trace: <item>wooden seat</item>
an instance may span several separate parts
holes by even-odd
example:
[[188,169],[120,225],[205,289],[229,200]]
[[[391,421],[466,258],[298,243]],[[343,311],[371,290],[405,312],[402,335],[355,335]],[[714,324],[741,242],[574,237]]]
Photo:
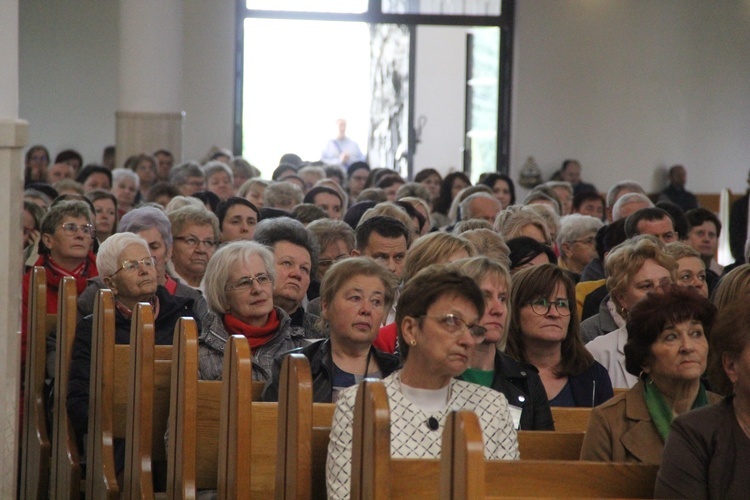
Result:
[[45,414],[45,398],[44,393],[46,358],[46,336],[53,332],[57,322],[57,315],[47,315],[46,297],[47,291],[45,269],[40,266],[35,266],[30,275],[27,346],[24,377],[24,401],[22,426],[20,468],[21,479],[20,484],[20,498],[29,499],[46,499],[48,495],[51,457],[51,447]]
[[566,432],[585,432],[588,427],[588,423],[591,411],[591,408],[557,407],[551,407],[552,415],[555,427],[555,431]]
[[579,460],[583,439],[585,434],[578,432],[523,431],[518,431],[518,441],[520,457],[523,460]]
[[56,354],[54,388],[53,433],[51,487],[51,497],[58,499],[76,499],[80,497],[81,489],[81,468],[74,430],[68,416],[66,404],[73,343],[75,337],[77,317],[77,293],[76,282],[73,277],[65,276],[62,281],[59,292],[58,314],[59,318],[56,336]]

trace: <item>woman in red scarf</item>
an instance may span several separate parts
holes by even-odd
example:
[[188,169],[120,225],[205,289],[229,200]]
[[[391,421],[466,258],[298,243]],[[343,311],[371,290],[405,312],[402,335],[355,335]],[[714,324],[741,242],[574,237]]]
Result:
[[274,358],[278,355],[294,348],[306,345],[304,332],[292,329],[290,318],[284,310],[273,305],[273,293],[275,277],[275,258],[268,248],[256,242],[246,241],[237,241],[228,244],[216,251],[207,266],[204,280],[205,296],[211,311],[204,317],[204,328],[200,338],[199,357],[199,367],[201,379],[221,379],[224,349],[230,335],[239,334],[248,338],[253,354],[253,380],[267,381],[270,377]]
[[[41,239],[39,247],[40,258],[33,265],[45,267],[47,286],[47,314],[57,314],[59,284],[64,276],[73,276],[76,280],[79,295],[85,289],[87,279],[98,275],[94,254],[91,250],[95,228],[92,223],[92,215],[87,203],[80,201],[63,201],[53,206],[43,219],[41,225]],[[22,297],[22,364],[25,360],[28,321],[28,297],[30,272],[23,276]]]

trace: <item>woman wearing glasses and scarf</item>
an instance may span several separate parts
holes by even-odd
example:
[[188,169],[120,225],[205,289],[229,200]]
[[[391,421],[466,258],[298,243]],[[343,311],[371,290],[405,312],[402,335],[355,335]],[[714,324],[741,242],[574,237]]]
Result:
[[611,381],[605,368],[594,359],[581,342],[579,334],[574,285],[567,272],[552,264],[543,264],[519,271],[513,278],[511,297],[512,307],[506,353],[520,361],[534,365],[538,370],[551,406],[582,407],[594,407],[613,397]]
[[253,380],[268,381],[271,375],[274,358],[290,350],[307,345],[303,330],[293,329],[289,315],[282,308],[274,306],[273,299],[274,284],[276,277],[274,256],[266,246],[250,241],[234,241],[220,248],[209,261],[204,280],[205,296],[210,309],[204,318],[204,327],[199,340],[199,370],[201,379],[212,380],[221,380],[224,350],[230,335],[238,334],[248,338],[252,352]]
[[[170,295],[166,288],[158,285],[155,259],[151,256],[147,241],[133,233],[126,232],[112,235],[100,246],[96,261],[105,285],[112,291],[115,301],[115,343],[126,344],[130,343],[131,320],[136,304],[146,302],[151,304],[154,311],[155,345],[172,345],[175,323],[183,316],[194,317],[200,323],[200,318],[195,317],[193,309],[194,299]],[[83,318],[78,324],[73,345],[67,402],[67,409],[78,439],[79,450],[83,451],[83,439],[88,427],[89,391],[92,333],[94,317],[90,315]],[[124,446],[116,455],[118,473],[124,465]]]
[[[394,458],[437,458],[440,454],[443,428],[450,410],[468,409],[476,413],[483,429],[486,459],[518,459],[517,437],[505,396],[489,388],[454,378],[466,370],[471,355],[477,343],[483,339],[486,331],[479,323],[484,313],[485,301],[482,292],[471,278],[442,266],[430,266],[418,273],[405,286],[400,297],[396,317],[403,368],[384,379],[391,416],[391,453]],[[353,415],[357,386],[341,391],[336,408],[329,442],[326,477],[329,498],[348,498],[350,492]]]

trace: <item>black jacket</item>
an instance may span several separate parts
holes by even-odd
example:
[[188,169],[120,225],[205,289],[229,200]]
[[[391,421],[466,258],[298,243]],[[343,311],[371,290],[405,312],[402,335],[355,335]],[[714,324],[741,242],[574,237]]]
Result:
[[[334,365],[332,356],[330,339],[315,342],[307,346],[291,350],[275,359],[272,374],[262,394],[262,400],[272,402],[278,401],[279,393],[279,381],[283,357],[291,353],[301,353],[309,359],[313,386],[313,402],[332,403]],[[384,379],[399,368],[400,361],[398,357],[380,351],[371,346],[371,355],[379,368]]]

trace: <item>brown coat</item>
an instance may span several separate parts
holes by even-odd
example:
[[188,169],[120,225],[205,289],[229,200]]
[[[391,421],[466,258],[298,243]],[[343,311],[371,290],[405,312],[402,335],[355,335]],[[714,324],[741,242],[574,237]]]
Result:
[[[631,390],[617,396],[592,410],[587,430],[584,439],[581,452],[581,460],[624,462],[633,462],[660,465],[664,443],[652,421],[645,400],[643,383],[639,381]],[[708,391],[707,396],[710,405],[719,401],[721,397]]]

